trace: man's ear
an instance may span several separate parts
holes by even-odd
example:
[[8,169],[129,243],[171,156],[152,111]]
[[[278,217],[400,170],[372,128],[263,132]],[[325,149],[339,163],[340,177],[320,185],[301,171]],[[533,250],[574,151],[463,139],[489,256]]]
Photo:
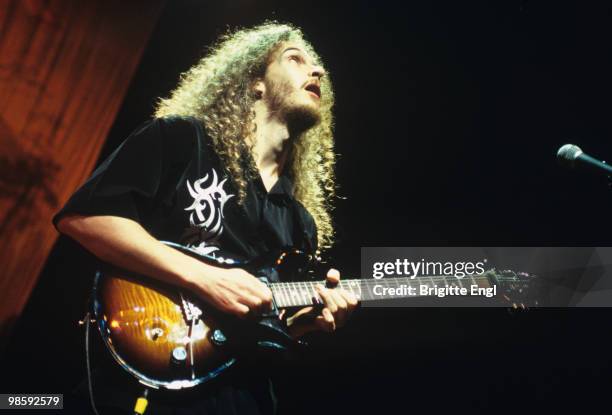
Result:
[[259,99],[263,98],[266,92],[266,88],[265,83],[261,80],[257,80],[253,85],[253,89],[252,89],[256,98]]

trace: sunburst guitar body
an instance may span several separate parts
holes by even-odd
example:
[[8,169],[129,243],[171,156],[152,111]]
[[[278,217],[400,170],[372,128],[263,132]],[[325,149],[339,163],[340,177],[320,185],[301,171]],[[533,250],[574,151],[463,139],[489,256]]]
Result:
[[[103,340],[111,354],[121,367],[134,376],[142,383],[153,388],[178,389],[189,388],[208,381],[218,376],[235,364],[237,357],[290,352],[298,345],[289,335],[283,322],[279,317],[278,301],[274,303],[273,310],[256,322],[233,319],[222,315],[193,296],[174,287],[118,268],[109,266],[97,272],[93,290],[93,308],[95,319]],[[268,284],[277,280],[281,274],[294,275],[302,270],[310,259],[296,251],[287,251],[248,263],[221,257],[203,256],[189,248],[167,242],[163,242],[175,248],[210,264],[222,267],[243,267]]]

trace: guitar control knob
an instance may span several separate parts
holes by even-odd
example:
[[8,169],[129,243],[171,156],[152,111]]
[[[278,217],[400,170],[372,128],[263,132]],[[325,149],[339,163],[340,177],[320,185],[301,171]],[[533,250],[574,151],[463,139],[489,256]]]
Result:
[[184,365],[186,361],[187,355],[187,351],[185,347],[181,346],[180,346],[173,349],[171,358],[171,362],[176,365]]
[[164,330],[163,329],[159,327],[152,328],[149,332],[151,340],[155,341],[164,334]]
[[210,341],[217,346],[222,346],[227,342],[227,338],[226,337],[222,331],[218,329],[214,329],[216,330],[213,330],[210,336]]

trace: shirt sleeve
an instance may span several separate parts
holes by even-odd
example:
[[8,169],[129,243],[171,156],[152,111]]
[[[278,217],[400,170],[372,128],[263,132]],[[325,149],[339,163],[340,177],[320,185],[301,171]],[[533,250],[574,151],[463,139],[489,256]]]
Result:
[[53,218],[53,223],[56,227],[59,220],[67,214],[96,215],[108,215],[128,218],[142,224],[149,212],[172,195],[168,193],[176,190],[173,184],[187,167],[188,157],[193,141],[188,138],[195,135],[192,125],[184,120],[156,118],[141,125],[95,170],[91,176],[71,197],[64,206]]

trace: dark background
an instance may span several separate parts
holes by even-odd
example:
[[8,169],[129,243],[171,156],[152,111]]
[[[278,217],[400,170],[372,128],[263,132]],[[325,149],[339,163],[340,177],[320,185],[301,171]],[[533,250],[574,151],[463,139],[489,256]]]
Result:
[[[299,25],[322,56],[334,84],[336,96],[337,177],[342,197],[335,212],[339,243],[327,257],[348,276],[359,272],[360,246],[458,245],[487,246],[610,245],[612,194],[604,178],[563,171],[555,162],[557,147],[571,141],[596,158],[611,158],[612,28],[611,7],[603,2],[518,0],[487,2],[434,1],[402,2],[177,1],[168,1],[151,39],[102,154],[103,159],[141,122],[151,116],[155,99],[166,95],[176,84],[179,73],[189,68],[227,27],[249,26],[270,18]],[[314,337],[312,357],[277,375],[282,414],[393,413],[429,410],[520,412],[584,411],[605,403],[611,383],[612,314],[608,309],[534,310],[516,314],[504,309],[405,309],[359,310],[350,325],[332,337]],[[93,263],[74,243],[60,237],[13,337],[3,367],[3,390],[20,392],[67,392],[84,374],[82,334],[76,323],[84,312]]]

